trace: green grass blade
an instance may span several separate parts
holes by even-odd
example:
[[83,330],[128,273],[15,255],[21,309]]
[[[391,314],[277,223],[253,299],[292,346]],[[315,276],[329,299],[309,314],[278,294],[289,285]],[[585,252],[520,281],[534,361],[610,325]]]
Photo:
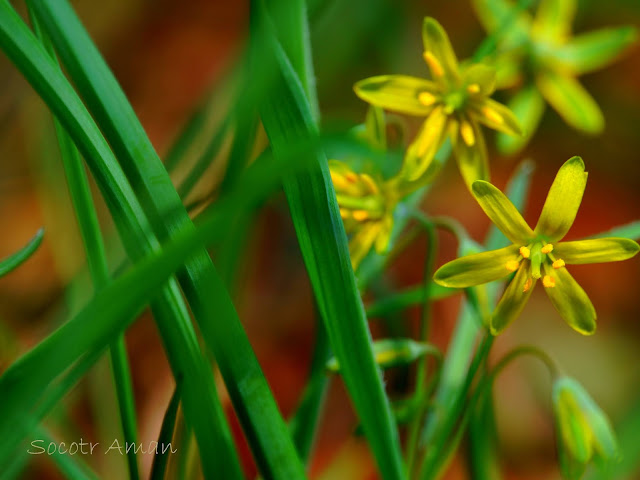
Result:
[[[423,284],[406,289],[402,291],[378,300],[372,303],[366,310],[368,318],[376,317],[380,317],[401,311],[410,307],[421,304],[425,301],[425,292],[426,288]],[[446,298],[460,292],[460,290],[441,286],[432,282],[429,288],[428,301],[434,301]]]
[[[180,402],[181,390],[179,383],[175,389],[168,406],[163,419],[159,436],[157,441],[158,445],[168,445],[172,440],[174,431]],[[152,466],[150,477],[151,480],[162,480],[164,479],[168,458],[168,451],[164,454],[160,451],[155,455]]]
[[636,220],[627,224],[616,227],[604,232],[594,235],[588,238],[598,238],[615,237],[628,238],[636,241],[640,240],[640,220]]
[[[182,230],[190,231],[194,228],[166,171],[116,80],[66,0],[43,0],[35,3],[37,13],[54,42],[56,49],[68,71],[120,160],[132,184],[136,186],[155,233],[162,239],[175,236]],[[235,408],[260,469],[265,476],[292,478],[303,475],[303,470],[288,432],[227,291],[205,250],[198,250],[177,273],[208,347],[214,354]]]
[[[105,249],[100,230],[97,213],[92,198],[89,183],[79,152],[60,123],[54,117],[54,124],[71,199],[75,211],[84,245],[87,260],[94,288],[96,292],[110,282],[110,278]],[[132,381],[130,367],[128,361],[124,336],[119,336],[110,349],[110,357],[122,428],[125,444],[137,445],[137,425]],[[57,60],[50,40],[42,33],[37,19],[29,8],[30,17],[36,35],[54,60]],[[126,452],[130,478],[134,480],[139,480],[138,466],[135,449],[131,449]]]
[[[13,10],[8,2],[0,0],[0,46],[44,100],[70,135],[89,164],[108,205],[129,255],[136,259],[159,248],[159,243],[152,233],[139,203],[105,140],[82,103],[56,64],[47,54],[19,16]],[[168,353],[170,364],[176,377],[184,376],[185,392],[184,399],[186,416],[193,425],[200,444],[216,450],[216,455],[203,455],[203,469],[210,478],[226,470],[230,476],[241,477],[241,472],[233,444],[215,388],[212,374],[201,352],[179,289],[172,279],[152,303],[152,310]],[[0,464],[10,453],[5,442],[0,452]],[[35,11],[40,6],[39,2],[33,4]]]
[[1,277],[9,273],[26,261],[38,248],[42,242],[44,234],[44,229],[40,229],[32,239],[21,249],[8,257],[4,259],[0,260],[0,277]]
[[[72,480],[96,480],[99,478],[84,462],[80,463],[82,460],[77,460],[69,454],[62,453],[58,449],[51,455],[49,457],[56,465],[65,478]],[[59,446],[60,442],[56,440],[43,428],[39,428],[36,432],[36,438],[43,441],[40,445],[47,445],[53,443]]]
[[[338,209],[326,158],[323,152],[315,149],[306,154],[314,160],[308,171],[284,178],[284,186],[292,217],[305,263],[333,351],[340,363],[344,380],[382,475],[385,479],[404,478],[398,435],[381,379],[380,371],[375,363],[371,341],[364,310],[351,266],[346,237]],[[270,29],[264,38],[257,29],[253,41],[260,45],[269,47],[276,68],[275,72],[276,88],[261,106],[261,116],[275,155],[280,155],[287,145],[305,139],[313,140],[317,135],[310,108],[300,81]],[[269,20],[263,9],[261,19],[266,24]]]

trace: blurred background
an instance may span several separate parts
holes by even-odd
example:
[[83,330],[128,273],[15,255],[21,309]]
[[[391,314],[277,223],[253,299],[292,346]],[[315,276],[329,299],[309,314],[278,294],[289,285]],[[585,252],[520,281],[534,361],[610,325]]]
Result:
[[[26,264],[0,280],[0,371],[48,334],[86,301],[88,280],[81,241],[71,207],[48,112],[8,60],[0,54],[0,259],[21,247],[43,225],[46,230],[44,244]],[[163,156],[195,109],[210,97],[206,128],[188,153],[195,159],[224,116],[234,82],[234,71],[246,39],[249,9],[247,2],[144,0],[73,1],[75,8],[121,83],[157,150]],[[633,48],[618,63],[580,79],[601,106],[606,119],[606,131],[599,137],[584,136],[571,129],[548,107],[539,130],[524,152],[508,159],[497,154],[488,130],[493,181],[501,189],[522,158],[531,158],[537,163],[525,218],[534,224],[548,189],[560,165],[573,154],[583,156],[590,176],[583,204],[568,239],[578,239],[640,218],[640,48]],[[329,126],[362,123],[367,106],[353,94],[352,85],[363,78],[388,72],[425,76],[420,29],[424,15],[434,16],[446,29],[460,59],[471,56],[485,35],[468,0],[432,1],[389,0],[309,1],[313,53],[323,122]],[[598,312],[598,334],[584,338],[566,326],[540,288],[534,293],[521,318],[496,341],[492,359],[522,343],[537,345],[555,357],[566,373],[577,378],[609,414],[624,441],[640,445],[625,429],[640,423],[640,303],[638,297],[639,259],[620,263],[571,267],[571,272],[588,293]],[[284,198],[276,196],[257,217],[244,241],[246,247],[236,273],[233,291],[239,313],[284,415],[293,413],[304,385],[315,335],[312,296]],[[494,392],[504,478],[531,479],[558,478],[548,375],[535,361],[523,359],[506,369]],[[312,464],[311,477],[328,479],[377,478],[364,440],[353,433],[358,424],[339,379],[330,384]],[[126,333],[134,380],[140,436],[142,442],[155,441],[174,384],[151,317],[145,313]],[[50,419],[51,430],[61,439],[89,439],[106,444],[119,435],[113,387],[108,381],[108,361],[103,361],[82,381]],[[424,201],[423,209],[430,214],[449,215],[460,221],[477,241],[482,241],[490,224],[464,186],[454,162],[449,163]],[[636,0],[581,0],[574,27],[576,33],[606,26],[640,25],[640,3]],[[420,238],[399,257],[390,270],[385,285],[393,290],[421,283],[425,248]],[[455,322],[460,296],[433,305],[433,341],[445,350]],[[125,457],[99,455],[83,457],[103,478],[125,478]],[[123,258],[107,209],[98,199],[111,264],[115,270]],[[29,458],[22,478],[62,478],[48,458]],[[218,181],[226,152],[224,148],[197,187],[194,197],[210,192]],[[228,399],[223,398],[250,475],[256,473]],[[462,448],[446,475],[450,479],[470,479]],[[452,236],[441,234],[438,265],[453,258],[457,247]],[[398,396],[407,391],[407,372],[391,372],[388,386]],[[405,312],[396,319],[410,329],[415,327],[418,309]],[[388,324],[374,321],[371,326],[376,336],[390,335]],[[142,455],[143,471],[149,473],[151,457]],[[13,2],[23,14],[22,2]]]

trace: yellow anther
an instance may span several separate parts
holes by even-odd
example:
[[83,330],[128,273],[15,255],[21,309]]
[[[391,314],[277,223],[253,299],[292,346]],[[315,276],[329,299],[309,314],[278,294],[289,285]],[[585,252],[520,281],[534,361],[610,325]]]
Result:
[[444,74],[444,70],[441,64],[438,59],[434,56],[432,52],[428,51],[429,52],[424,52],[423,56],[431,71],[434,76],[438,77],[442,77]]
[[351,183],[356,183],[358,179],[358,177],[355,173],[351,172],[348,172],[345,176],[346,180],[350,182]]
[[475,94],[480,92],[480,87],[479,85],[474,83],[467,86],[467,91],[472,94]]
[[424,91],[425,92],[421,92],[418,96],[418,100],[425,106],[430,106],[434,104],[436,102],[437,98],[436,96],[428,92]]
[[475,144],[475,136],[473,128],[469,122],[465,120],[462,120],[460,126],[460,132],[463,139],[466,144],[471,147]]
[[556,286],[556,282],[554,278],[548,275],[545,275],[542,280],[543,286],[546,288],[552,288]]
[[530,253],[531,253],[529,248],[525,246],[521,246],[523,247],[520,247],[519,251],[523,258],[527,259],[530,257]]
[[491,108],[486,106],[482,108],[482,112],[485,116],[485,117],[494,122],[498,124],[503,124],[504,120],[502,116],[497,112]]
[[349,187],[349,185],[343,175],[340,174],[332,171],[330,173],[333,184],[336,189],[345,189]]
[[357,221],[363,221],[369,218],[369,213],[365,210],[354,210],[352,214],[354,219]]
[[519,263],[517,260],[511,260],[507,262],[505,266],[508,270],[513,272],[517,270],[518,269],[520,264]]
[[339,208],[340,214],[342,219],[345,219],[349,218],[350,214],[350,212],[349,210],[340,208],[340,210]]
[[366,184],[369,189],[370,192],[375,194],[379,193],[379,189],[378,187],[372,178],[367,174],[361,174],[360,176],[361,180]]
[[553,251],[553,245],[549,243],[542,247],[541,252],[545,254],[547,254]]
[[555,269],[559,269],[564,267],[565,265],[565,261],[561,259],[557,259],[557,260],[553,262],[552,267]]
[[524,285],[523,292],[524,293],[526,293],[531,287],[533,283],[533,279],[531,277],[529,278],[528,278]]

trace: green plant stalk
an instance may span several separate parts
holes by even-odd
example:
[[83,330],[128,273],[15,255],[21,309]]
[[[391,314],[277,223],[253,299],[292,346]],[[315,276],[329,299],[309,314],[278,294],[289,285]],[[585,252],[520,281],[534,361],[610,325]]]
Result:
[[[37,14],[42,21],[71,77],[82,92],[86,102],[118,156],[129,179],[139,193],[144,210],[149,216],[153,230],[161,240],[175,236],[178,231],[195,229],[166,171],[116,80],[66,0],[38,0],[35,4]],[[236,312],[230,297],[206,250],[200,248],[177,274],[207,345],[214,354],[236,411],[250,444],[257,463],[265,476],[291,478],[303,476],[303,469],[278,408]]]
[[[160,432],[158,439],[158,445],[166,445],[172,442],[180,401],[180,384],[177,384],[171,398],[163,419]],[[164,480],[169,454],[160,452],[156,454],[154,458],[150,475],[151,480]]]
[[[416,219],[426,232],[427,238],[427,250],[423,276],[424,289],[421,310],[418,340],[422,342],[427,342],[429,335],[430,303],[432,282],[431,277],[433,273],[435,258],[438,246],[437,233],[434,224],[423,214],[418,214]],[[416,397],[418,401],[418,408],[414,419],[410,422],[408,430],[408,437],[406,445],[406,466],[408,472],[412,472],[418,445],[420,428],[427,405],[426,388],[426,378],[428,363],[428,357],[418,363],[415,384]]]
[[[125,247],[134,259],[159,249],[159,243],[153,235],[139,204],[108,146],[92,119],[55,63],[47,54],[33,35],[7,2],[3,0],[0,4],[0,46],[41,96],[75,142],[92,169],[120,232]],[[190,324],[188,312],[182,301],[181,294],[175,281],[171,280],[158,297],[151,303],[174,374],[185,378],[185,409],[193,420],[196,433],[203,445],[218,445],[221,452],[226,450],[226,455],[205,457],[204,472],[211,477],[226,469],[231,476],[234,468],[239,479],[241,472],[230,433],[225,426],[223,413],[216,394],[212,375],[203,358],[194,332]],[[40,3],[33,3],[35,12]],[[7,450],[3,449],[0,453],[6,456]]]
[[[303,471],[287,430],[228,294],[206,251],[202,249],[195,252],[178,274],[207,344],[214,353],[236,411],[245,431],[257,462],[265,476],[282,476],[288,478],[301,476]],[[52,2],[38,1],[36,11],[43,22],[68,70],[85,95],[86,100],[121,160],[132,182],[139,190],[153,227],[160,237],[174,236],[181,230],[194,228],[164,168],[122,91],[67,2]],[[209,461],[206,454],[202,460]]]
[[[98,480],[99,477],[83,462],[75,459],[70,455],[61,453],[60,451],[56,450],[51,457],[51,458],[65,478],[72,480]],[[45,445],[49,445],[51,443],[59,444],[49,433],[48,431],[41,427],[37,427],[36,432],[37,438],[43,440]]]
[[[381,379],[380,373],[373,356],[371,337],[351,266],[346,238],[330,176],[326,157],[322,151],[316,149],[308,154],[314,159],[309,169],[294,176],[285,177],[283,184],[304,260],[333,351],[341,366],[341,373],[383,477],[388,480],[404,478],[398,435]],[[258,0],[259,26],[253,30],[253,41],[260,45],[268,45],[274,62],[275,90],[261,106],[261,116],[275,156],[280,155],[287,145],[305,139],[312,140],[318,135],[311,110],[297,72],[307,68],[309,62],[297,55],[290,64],[287,54],[296,53],[296,47],[285,51],[277,41],[274,28],[265,7]],[[288,38],[304,44],[302,17],[297,15],[292,22],[286,15],[277,25],[277,32],[289,32]],[[295,6],[287,2],[287,9],[297,10]]]
[[[110,279],[106,254],[97,215],[91,194],[89,184],[80,155],[72,141],[54,116],[54,124],[71,199],[74,207],[85,249],[86,256],[95,292],[101,289],[109,283]],[[137,445],[137,426],[133,388],[124,335],[120,335],[110,348],[111,365],[118,403],[120,418],[125,444]],[[36,35],[54,61],[56,61],[55,53],[49,40],[42,32],[36,17],[29,8],[30,18]],[[135,449],[130,449],[126,451],[130,478],[134,480],[139,479],[139,475]]]

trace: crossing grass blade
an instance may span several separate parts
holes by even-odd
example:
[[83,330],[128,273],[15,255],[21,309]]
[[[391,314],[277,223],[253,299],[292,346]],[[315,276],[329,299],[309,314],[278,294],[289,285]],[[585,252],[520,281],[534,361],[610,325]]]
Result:
[[[33,2],[33,8],[53,42],[69,74],[117,155],[128,178],[138,193],[144,210],[149,217],[153,232],[162,240],[173,237],[182,231],[193,231],[194,227],[165,169],[119,85],[69,4],[66,0],[38,0]],[[195,252],[177,274],[207,345],[214,354],[232,401],[261,472],[269,478],[298,478],[305,475],[286,427],[227,291],[206,250],[200,249]],[[202,454],[202,458],[215,456],[219,459],[224,456],[218,452],[210,455]],[[200,443],[201,453],[206,446]]]
[[[310,168],[293,176],[286,176],[283,185],[307,270],[332,349],[342,368],[342,375],[383,478],[388,479],[404,478],[398,435],[382,382],[380,371],[375,363],[371,339],[362,302],[356,284],[350,261],[346,237],[338,209],[325,154],[316,148],[306,154],[312,161]],[[317,137],[317,132],[303,86],[287,55],[277,40],[266,9],[260,2],[256,2],[260,22],[253,25],[253,44],[268,46],[273,68],[274,89],[261,106],[261,117],[276,158],[289,144]],[[295,63],[299,68],[305,68],[306,62],[298,58]]]
[[[129,256],[135,259],[157,250],[159,244],[136,197],[108,145],[92,118],[57,65],[49,56],[7,1],[0,1],[0,47],[35,89],[72,138],[88,163],[113,217]],[[201,351],[179,288],[173,279],[150,303],[175,377],[184,377],[185,414],[193,426],[199,442],[202,446],[203,468],[208,478],[225,471],[232,478],[238,478],[242,475],[236,453],[215,388],[212,374]],[[0,431],[7,432],[0,441],[0,464],[5,464],[16,444],[11,441],[17,434],[6,418],[0,424]],[[216,450],[216,455],[205,455],[206,447]],[[37,13],[40,2],[32,2],[33,11]],[[44,390],[45,382],[39,389]],[[18,394],[22,390],[16,386]]]

